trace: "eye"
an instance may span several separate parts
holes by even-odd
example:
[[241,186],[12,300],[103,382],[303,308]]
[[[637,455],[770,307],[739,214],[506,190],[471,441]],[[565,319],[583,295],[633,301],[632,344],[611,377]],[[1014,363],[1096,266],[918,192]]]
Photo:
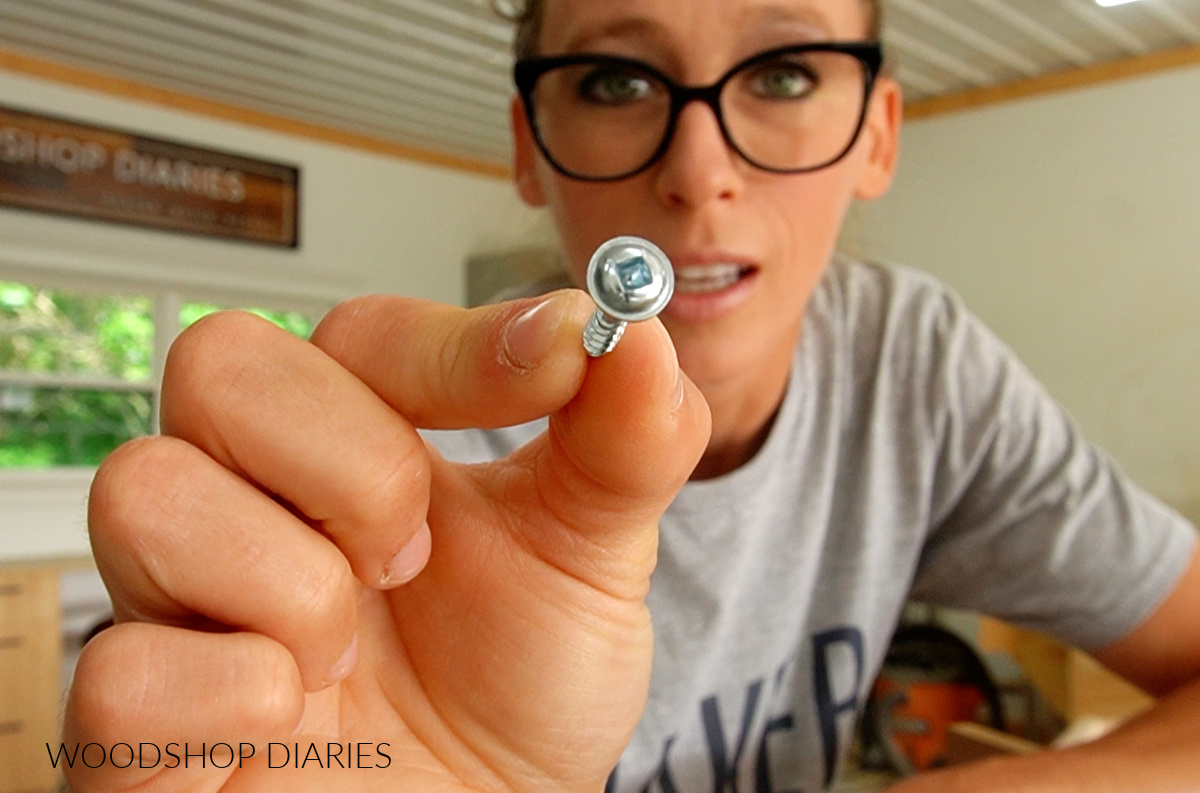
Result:
[[750,90],[757,96],[767,99],[787,100],[804,98],[817,89],[819,81],[816,71],[806,64],[787,61],[775,61],[755,66],[747,76]]
[[577,91],[580,97],[591,102],[608,105],[618,105],[633,102],[650,96],[654,91],[654,82],[646,75],[635,70],[616,66],[602,66],[596,68],[587,74],[580,80]]

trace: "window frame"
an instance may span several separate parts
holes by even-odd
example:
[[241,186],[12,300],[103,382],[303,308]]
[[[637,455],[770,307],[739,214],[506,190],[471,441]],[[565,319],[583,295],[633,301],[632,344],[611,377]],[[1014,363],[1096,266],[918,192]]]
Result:
[[[203,302],[232,307],[247,307],[301,313],[315,326],[337,301],[332,298],[326,299],[265,291],[179,282],[145,280],[100,274],[90,275],[0,263],[0,282],[16,282],[39,288],[143,296],[150,300],[154,334],[151,356],[151,377],[144,381],[129,381],[105,377],[0,371],[0,385],[12,383],[32,387],[148,393],[152,402],[151,434],[159,432],[162,379],[168,352],[180,332],[180,314],[184,305],[191,302]],[[97,467],[86,465],[0,469],[0,492],[38,484],[58,486],[89,482]]]

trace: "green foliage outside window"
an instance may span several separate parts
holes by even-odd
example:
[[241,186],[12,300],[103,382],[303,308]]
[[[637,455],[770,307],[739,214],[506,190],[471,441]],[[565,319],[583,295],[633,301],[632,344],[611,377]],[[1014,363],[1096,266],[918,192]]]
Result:
[[120,443],[152,432],[153,397],[148,393],[25,387],[6,385],[0,387],[0,469],[40,469],[67,466],[96,466]]
[[102,377],[132,382],[149,381],[152,377],[154,329],[151,300],[146,296],[89,293],[35,288],[23,284],[0,282],[0,371]]
[[[306,340],[311,334],[313,327],[311,320],[304,314],[294,311],[276,311],[258,308],[249,308],[244,310],[270,321],[282,328]],[[223,310],[229,307],[203,302],[191,302],[183,305],[180,311],[180,329],[186,328],[206,315]]]
[[[155,331],[153,298],[146,296],[41,288],[20,283],[0,281],[0,469],[39,469],[69,466],[94,466],[121,443],[154,431],[154,402],[158,390],[154,378]],[[312,321],[301,312],[252,309],[250,311],[305,339],[312,333]],[[204,316],[227,307],[205,302],[186,302],[180,307],[179,331]]]
[[[124,441],[151,432],[153,408],[153,366],[154,325],[151,301],[145,296],[105,294],[36,288],[20,283],[0,282],[0,371],[12,376],[0,381],[0,469],[96,465],[110,451]],[[97,382],[97,388],[55,384],[57,379],[66,377],[78,382]],[[145,383],[146,389],[118,385],[126,383]],[[112,390],[101,387],[104,382],[114,382]]]

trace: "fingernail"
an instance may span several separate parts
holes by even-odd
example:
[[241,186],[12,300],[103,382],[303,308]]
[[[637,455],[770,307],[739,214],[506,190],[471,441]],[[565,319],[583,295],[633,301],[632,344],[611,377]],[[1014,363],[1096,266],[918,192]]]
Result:
[[394,588],[410,581],[422,571],[428,562],[431,550],[431,534],[428,523],[424,523],[414,536],[387,564],[380,581],[380,588]]
[[349,646],[335,664],[330,670],[326,677],[326,681],[327,685],[332,685],[345,679],[352,671],[356,663],[358,651],[358,638],[356,633]]
[[675,386],[675,392],[673,398],[673,403],[672,410],[677,411],[682,405],[684,401],[685,395],[684,374],[681,368],[677,368],[677,376]]
[[512,320],[507,329],[504,341],[504,362],[511,367],[520,370],[527,370],[538,366],[550,353],[555,341],[557,331],[562,321],[564,312],[563,301],[553,295]]

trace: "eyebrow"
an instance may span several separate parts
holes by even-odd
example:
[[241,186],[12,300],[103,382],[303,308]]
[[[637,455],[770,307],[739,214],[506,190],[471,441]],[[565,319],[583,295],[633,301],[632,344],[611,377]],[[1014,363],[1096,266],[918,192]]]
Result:
[[[783,27],[803,31],[806,39],[815,40],[834,39],[829,20],[818,10],[810,7],[798,8],[784,6],[774,3],[765,3],[749,9],[742,24],[751,31]],[[652,44],[666,44],[669,37],[658,21],[651,17],[631,16],[610,21],[595,27],[584,26],[565,42],[564,52],[585,51],[594,46],[595,42],[611,39],[628,38]]]
[[747,21],[751,24],[765,28],[780,26],[806,28],[811,31],[813,39],[835,39],[831,25],[827,17],[818,10],[810,7],[799,8],[787,7],[772,3],[755,7],[750,10]]
[[595,42],[607,39],[630,38],[651,43],[665,42],[667,38],[664,30],[658,22],[648,17],[626,17],[609,22],[596,27],[585,27],[567,40],[564,49],[568,53],[587,49],[593,46]]

